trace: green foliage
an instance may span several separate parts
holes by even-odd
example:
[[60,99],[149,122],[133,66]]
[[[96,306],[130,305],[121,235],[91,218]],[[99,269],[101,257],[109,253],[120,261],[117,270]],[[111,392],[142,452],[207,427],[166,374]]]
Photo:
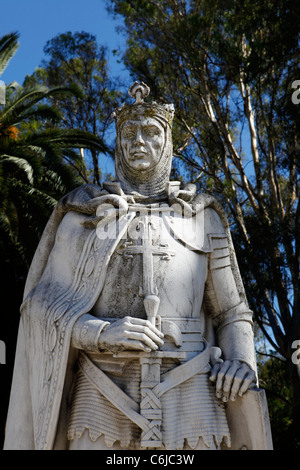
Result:
[[[72,88],[59,86],[51,88],[41,84],[36,84],[18,88],[6,87],[6,103],[0,109],[0,244],[1,272],[6,273],[6,278],[14,278],[16,283],[22,283],[46,223],[57,202],[62,196],[80,183],[77,172],[74,171],[74,167],[80,167],[82,160],[79,149],[87,149],[98,152],[106,152],[107,148],[100,138],[89,132],[77,128],[68,129],[60,125],[62,116],[55,107],[50,104],[50,100],[58,101],[66,96],[74,98],[76,94]],[[0,69],[3,70],[16,50],[16,35],[0,38]]]
[[3,75],[2,74],[8,65],[9,62],[15,54],[18,49],[19,46],[18,41],[19,34],[15,32],[13,33],[7,34],[1,37],[0,40],[0,75]]
[[[71,96],[64,96],[58,101],[52,96],[51,101],[60,112],[63,118],[62,125],[69,129],[77,128],[90,132],[103,140],[106,144],[106,153],[113,157],[114,151],[109,144],[112,124],[111,113],[118,106],[121,94],[117,89],[116,85],[109,77],[105,48],[97,44],[95,36],[85,32],[67,33],[59,35],[48,41],[45,46],[44,51],[47,58],[42,63],[42,67],[36,70],[32,76],[26,77],[25,84],[40,84],[52,87],[62,86],[71,87],[77,92],[76,99]],[[101,178],[101,156],[104,152],[93,149],[84,153],[81,163],[74,166],[83,182],[88,182],[91,176],[92,182],[100,184]]]
[[146,1],[128,0],[113,0],[109,2],[110,11],[123,19],[123,32],[127,39],[127,47],[123,59],[134,78],[145,81],[157,101],[173,102],[175,106],[174,138],[175,168],[187,179],[195,180],[200,190],[215,195],[226,207],[247,295],[256,320],[275,352],[286,362],[292,393],[293,423],[300,409],[300,368],[291,363],[291,344],[300,336],[300,289],[299,266],[300,239],[299,168],[299,137],[300,107],[294,105],[291,99],[293,81],[299,78],[299,58],[300,20],[299,3],[288,0],[274,0],[260,1],[198,0],[187,2],[179,0]]
[[266,360],[265,356],[259,357],[258,362],[260,382],[260,386],[265,389],[267,397],[272,433],[273,444],[275,450],[291,450],[300,449],[300,436],[299,427],[297,428],[293,410],[293,400],[288,370],[286,362],[277,357],[271,357]]

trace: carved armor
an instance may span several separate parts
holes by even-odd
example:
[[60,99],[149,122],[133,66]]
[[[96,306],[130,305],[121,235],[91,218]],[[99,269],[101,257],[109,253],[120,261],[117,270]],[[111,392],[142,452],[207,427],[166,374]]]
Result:
[[[87,430],[92,441],[97,441],[103,434],[108,447],[119,441],[122,447],[149,448],[195,448],[201,440],[207,448],[219,447],[223,441],[230,447],[230,436],[223,404],[216,398],[212,385],[209,381],[210,359],[209,349],[215,345],[212,330],[213,316],[207,316],[203,310],[212,310],[212,304],[216,302],[218,286],[214,285],[213,274],[215,270],[231,271],[231,265],[228,238],[219,220],[219,225],[212,221],[211,210],[200,207],[193,218],[187,220],[182,213],[176,213],[171,205],[163,204],[147,205],[129,205],[128,212],[131,216],[125,236],[119,243],[111,257],[101,294],[90,314],[109,322],[128,315],[146,318],[149,299],[154,299],[155,322],[165,335],[165,342],[159,353],[143,354],[136,352],[124,352],[122,356],[95,352],[92,334],[89,358],[82,358],[77,378],[68,435],[70,440],[75,440],[70,446],[76,449],[76,439]],[[129,405],[127,416],[120,396],[113,403],[105,387],[111,391],[115,383],[136,405]],[[178,369],[179,383],[171,375],[172,387],[160,396],[156,392],[165,380],[165,373]],[[240,315],[234,315],[234,321],[244,320],[251,321],[251,312],[240,303]],[[104,234],[106,225],[104,221],[98,228],[98,235]],[[145,371],[152,367],[150,389]],[[113,382],[104,386],[103,373]],[[175,409],[183,410],[184,419],[180,419]],[[239,298],[236,292],[232,299],[233,305]],[[177,419],[175,426],[169,426],[175,415]],[[191,369],[192,358],[199,368]],[[148,425],[140,422],[141,417],[146,417]],[[217,316],[219,325],[224,322],[220,318],[221,312]],[[84,329],[81,323],[77,328],[81,333]],[[87,390],[90,400],[85,401]],[[136,413],[140,413],[140,418],[136,420]],[[111,294],[113,285],[115,289],[114,295]],[[186,373],[193,370],[187,378]],[[86,344],[81,349],[88,349]],[[237,289],[233,283],[232,290]]]

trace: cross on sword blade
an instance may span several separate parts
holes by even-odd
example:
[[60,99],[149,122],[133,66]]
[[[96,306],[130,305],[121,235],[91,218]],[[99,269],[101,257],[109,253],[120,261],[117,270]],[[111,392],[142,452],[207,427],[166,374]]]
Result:
[[160,301],[157,287],[154,281],[153,260],[153,256],[159,256],[163,260],[170,260],[171,256],[175,256],[175,252],[168,249],[168,244],[164,243],[154,244],[154,240],[151,233],[157,229],[157,228],[153,221],[147,216],[143,216],[138,222],[136,227],[140,232],[139,243],[135,244],[131,241],[126,241],[123,247],[118,250],[118,253],[122,255],[126,258],[133,258],[134,255],[138,254],[142,255],[143,263],[143,286],[140,286],[139,292],[144,298],[144,305],[148,320],[153,324],[155,324]]

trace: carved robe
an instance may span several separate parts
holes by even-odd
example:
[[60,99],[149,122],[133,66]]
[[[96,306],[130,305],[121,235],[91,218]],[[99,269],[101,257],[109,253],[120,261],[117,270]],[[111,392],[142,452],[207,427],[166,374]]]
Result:
[[[122,254],[117,253],[128,238],[128,227],[137,216],[138,208],[121,205],[122,210],[111,211],[104,220],[95,218],[95,208],[99,217],[106,196],[93,186],[86,186],[59,203],[49,222],[36,253],[28,278],[22,308],[14,374],[7,425],[5,449],[69,449],[68,437],[73,439],[85,429],[85,423],[81,429],[78,419],[78,394],[75,389],[81,390],[80,381],[84,380],[79,372],[75,381],[74,373],[80,351],[76,346],[76,325],[82,323],[80,344],[84,344],[84,332],[88,333],[89,325],[93,317],[102,318],[104,327],[110,315],[105,313],[105,306],[109,305],[116,317],[133,313],[122,311],[120,304],[116,301],[114,309],[111,290],[110,265],[120,261]],[[235,322],[251,323],[251,313],[247,306],[244,291],[240,280],[226,220],[213,202],[205,198],[200,217],[185,219],[172,215],[167,210],[160,219],[175,243],[189,252],[191,268],[197,256],[202,259],[195,272],[201,275],[201,283],[192,275],[191,292],[199,290],[195,305],[186,306],[190,298],[182,288],[182,296],[176,296],[177,304],[172,313],[167,300],[172,294],[172,285],[161,281],[158,286],[168,291],[162,298],[162,323],[177,320],[180,329],[189,316],[190,322],[183,335],[190,338],[183,342],[189,360],[202,350],[200,335],[212,347],[215,343],[214,331],[226,329],[226,325]],[[223,437],[230,446],[230,436],[223,407],[213,396],[212,385],[209,392],[207,373],[192,378],[185,390],[182,383],[180,390],[181,398],[177,401],[174,390],[165,395],[164,442],[165,448],[183,448],[185,439],[192,448],[196,445],[201,435],[208,446],[214,441],[220,446]],[[215,407],[216,424],[210,429],[206,428],[212,416],[204,423],[204,428],[199,425],[195,435],[186,435],[187,427],[174,437],[170,431],[178,425],[172,422],[172,400],[181,406],[187,403],[186,422],[196,413],[199,399],[210,402],[211,413]],[[232,343],[231,358],[247,362],[255,370],[253,338],[243,347],[238,337]],[[128,383],[132,383],[131,398],[138,399],[138,390],[134,379],[137,363],[126,368],[125,364],[124,372],[115,379],[119,386],[128,387]],[[88,337],[87,351],[98,360],[97,339],[101,331],[101,326]],[[140,429],[121,416],[119,421],[129,433],[130,440],[138,438]],[[195,336],[197,345],[189,351],[192,340],[190,328],[193,321],[197,324]],[[108,445],[113,445],[118,436],[105,431]],[[176,290],[180,288],[180,273],[177,273]],[[182,345],[171,344],[165,346],[178,350]],[[100,368],[105,371],[105,360],[100,358]],[[197,390],[204,390],[204,396],[197,398]],[[111,365],[107,369],[108,376],[113,377]],[[165,260],[163,269],[168,270],[168,260]],[[218,336],[222,347],[222,332]],[[115,410],[114,419],[121,413]],[[184,310],[182,318],[177,314]],[[85,413],[82,420],[89,419]],[[70,418],[70,409],[75,410]],[[122,197],[114,196],[116,201]]]

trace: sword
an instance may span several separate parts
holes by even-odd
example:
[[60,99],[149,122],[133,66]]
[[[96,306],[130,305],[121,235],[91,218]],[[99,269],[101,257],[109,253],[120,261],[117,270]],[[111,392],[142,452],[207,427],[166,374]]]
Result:
[[[151,233],[157,228],[152,220],[146,214],[140,218],[137,224],[137,228],[140,232],[139,243],[125,242],[123,248],[119,249],[118,253],[128,258],[133,258],[134,255],[138,254],[142,255],[143,263],[143,286],[140,286],[140,293],[144,298],[143,302],[147,318],[153,325],[160,327],[157,323],[160,300],[158,296],[158,289],[154,282],[153,260],[153,256],[158,256],[164,260],[170,260],[171,256],[175,256],[175,252],[168,249],[168,245],[163,243],[155,244]],[[160,378],[162,359],[165,357],[170,357],[168,352],[161,351],[159,355],[157,352],[145,353],[139,355],[141,367],[141,392],[140,413],[149,423],[149,429],[142,430],[141,439],[141,448],[158,448],[162,446],[162,435],[161,431],[162,417],[162,411],[160,399],[155,392],[155,388],[160,384]],[[183,358],[182,352],[173,352],[172,357]]]

